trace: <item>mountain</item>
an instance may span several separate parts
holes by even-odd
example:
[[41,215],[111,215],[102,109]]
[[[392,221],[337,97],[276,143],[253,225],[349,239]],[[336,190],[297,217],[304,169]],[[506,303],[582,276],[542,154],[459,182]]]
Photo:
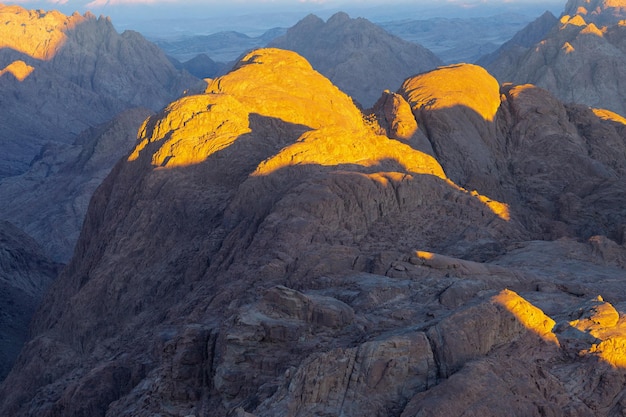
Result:
[[600,25],[613,25],[618,23],[626,18],[626,2],[623,0],[568,0],[563,14],[568,16],[580,15],[584,17],[586,21]]
[[[626,14],[620,2],[576,2],[570,1],[565,10],[577,9],[577,14],[564,14],[550,29],[546,31],[550,18],[542,18],[533,25],[543,28],[536,33],[545,33],[539,42],[536,37],[528,39],[534,42],[506,44],[492,56],[479,61],[502,82],[529,83],[548,89],[563,101],[580,103],[595,107],[603,107],[623,115],[626,114],[626,92],[621,81],[625,77],[626,59],[626,26],[620,23],[610,23],[619,18],[626,19]],[[529,27],[519,34],[532,33],[534,28]],[[609,26],[600,26],[595,22],[601,22]]]
[[17,6],[1,6],[0,15],[5,23],[0,30],[0,68],[4,68],[0,81],[0,144],[3,150],[0,160],[0,218],[9,221],[35,239],[56,262],[67,262],[71,256],[91,194],[119,158],[134,145],[137,129],[146,117],[183,93],[185,89],[196,89],[204,83],[185,72],[176,70],[162,52],[135,32],[117,33],[107,18],[96,18],[91,14],[66,16],[56,11],[27,10]]
[[533,19],[524,14],[514,13],[503,13],[490,16],[478,16],[462,18],[439,17],[421,20],[415,19],[406,19],[394,21],[375,22],[388,32],[403,39],[423,46],[434,53],[446,63],[474,62],[481,57],[496,50],[529,23]]
[[83,221],[92,194],[119,159],[130,151],[136,144],[137,131],[142,123],[152,112],[146,109],[138,108],[124,111],[109,121],[97,126],[90,128],[79,134],[72,144],[50,143],[44,146],[25,173],[0,180],[0,217],[10,219],[25,232],[36,238],[48,256],[59,262],[66,262],[71,258]]
[[213,78],[222,75],[228,71],[229,65],[215,61],[205,54],[200,54],[183,63],[180,62],[173,57],[169,57],[170,60],[175,67],[180,70],[184,69],[192,75],[198,78],[204,79],[205,78]]
[[235,416],[376,415],[411,417],[421,415],[611,416],[620,413],[626,375],[623,347],[626,264],[625,119],[605,110],[565,104],[534,85],[501,85],[482,68],[471,65],[450,66],[407,78],[397,92],[385,92],[367,116],[348,97],[295,52],[262,48],[243,57],[229,73],[210,82],[204,93],[180,98],[143,123],[136,148],[118,163],[92,197],[73,259],[54,283],[33,320],[32,335],[0,389],[0,414],[16,416],[193,415]]
[[272,41],[268,46],[295,51],[307,59],[314,68],[326,76],[335,84],[365,107],[371,106],[378,98],[381,91],[386,89],[393,90],[397,89],[406,77],[434,68],[443,63],[433,53],[418,45],[410,43],[388,33],[384,30],[363,18],[351,19],[346,13],[338,12],[325,22],[314,15],[309,15],[287,31],[285,35]]
[[0,33],[0,134],[0,216],[4,239],[0,248],[1,295],[0,340],[2,347],[0,362],[0,377],[4,378],[27,337],[29,321],[45,290],[55,278],[62,264],[70,260],[92,194],[117,161],[135,145],[137,131],[144,119],[188,89],[198,88],[203,83],[188,74],[175,69],[159,49],[134,32],[117,33],[107,18],[96,19],[92,14],[66,16],[56,11],[27,10],[17,6],[0,5],[0,17],[3,22]]
[[3,98],[0,102],[0,143],[4,151],[0,159],[0,178],[23,173],[46,143],[72,143],[79,133],[90,127],[106,122],[121,111],[134,107],[145,107],[156,111],[188,89],[199,87],[199,81],[176,70],[159,49],[135,32],[127,31],[119,35],[106,17],[97,18],[91,14],[66,16],[56,11],[27,10],[17,6],[1,6],[0,17],[4,23],[0,29],[0,88]]
[[[517,63],[509,61],[514,59],[519,55],[521,55],[535,45],[543,40],[546,35],[558,24],[558,20],[551,12],[547,11],[530,23],[512,37],[493,53],[487,54],[478,59],[476,63],[484,67],[488,67],[493,71],[499,73],[512,67]],[[494,61],[498,61],[498,65],[503,68],[496,69],[491,65]]]
[[57,276],[61,265],[50,260],[36,242],[17,228],[8,222],[0,221],[0,381],[7,375],[19,352],[28,337],[29,320],[38,306],[46,289]]
[[224,63],[232,62],[238,59],[244,53],[252,49],[265,46],[274,39],[285,34],[286,29],[282,28],[273,28],[258,36],[251,36],[235,31],[222,31],[208,35],[186,35],[175,38],[151,38],[151,40],[163,50],[168,55],[180,61],[189,61],[200,55],[206,55],[219,62]]

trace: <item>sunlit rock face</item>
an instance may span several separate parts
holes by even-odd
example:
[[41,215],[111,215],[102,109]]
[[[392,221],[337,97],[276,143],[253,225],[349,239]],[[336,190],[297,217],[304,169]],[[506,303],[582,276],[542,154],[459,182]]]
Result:
[[317,16],[309,15],[287,31],[285,35],[271,42],[269,46],[296,51],[310,62],[314,68],[322,73],[364,107],[370,107],[380,96],[381,91],[387,89],[395,91],[406,77],[429,70],[443,64],[433,53],[419,45],[405,41],[390,34],[363,18],[352,19],[346,14],[341,12],[334,15],[325,22]]
[[481,61],[501,82],[530,83],[549,90],[564,102],[572,102],[609,109],[622,115],[626,114],[626,89],[620,81],[626,76],[626,26],[622,23],[626,17],[626,9],[623,2],[578,1],[569,3],[563,15],[542,37],[531,44],[504,44],[494,56]]
[[[348,97],[295,52],[263,48],[246,55],[229,74],[211,81],[203,93],[177,99],[141,126],[137,147],[118,163],[94,195],[72,261],[57,280],[34,319],[31,338],[0,390],[0,415],[99,416],[185,415],[244,416],[376,415],[385,416],[447,415],[610,416],[620,409],[624,382],[621,311],[626,300],[624,205],[613,204],[623,196],[623,124],[615,114],[564,105],[543,90],[528,86],[500,86],[485,70],[475,66],[453,66],[408,79],[397,92],[385,92],[371,115],[363,115]],[[577,148],[585,151],[573,164],[592,185],[568,189],[580,205],[563,205],[567,223],[545,204],[572,173],[568,167]],[[465,130],[468,143],[487,152],[478,159],[471,147],[458,149]],[[592,198],[599,220],[588,221],[586,198]],[[590,223],[596,235],[586,238],[575,226]],[[589,165],[611,177],[599,181]],[[545,238],[543,225],[557,240]]]

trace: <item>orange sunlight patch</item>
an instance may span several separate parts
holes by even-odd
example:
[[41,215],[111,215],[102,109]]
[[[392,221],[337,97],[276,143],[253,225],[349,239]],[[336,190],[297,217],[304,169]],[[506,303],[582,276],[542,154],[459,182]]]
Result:
[[0,71],[0,77],[7,73],[11,73],[15,78],[21,82],[29,76],[33,72],[34,68],[23,61],[19,60],[13,62],[6,67]]
[[586,26],[587,24],[583,17],[579,14],[577,14],[573,16],[565,15],[561,17],[560,22],[563,26],[564,27],[567,25],[582,26]]
[[433,259],[435,255],[431,252],[421,251],[416,251],[415,253],[418,258],[425,260],[429,260]]
[[477,198],[491,210],[495,214],[503,220],[508,221],[510,220],[510,213],[508,204],[493,200],[488,197],[481,195],[476,191],[472,191],[470,194]]
[[212,154],[229,146],[240,136],[250,132],[248,111],[234,97],[209,94],[184,97],[170,104],[165,110],[165,115],[155,116],[160,118],[151,126],[154,121],[151,117],[145,121],[139,131],[139,144],[129,156],[128,161],[136,160],[143,149],[150,143],[162,141],[160,147],[152,156],[152,165],[158,167],[165,167],[169,168],[193,165],[203,162]]
[[431,156],[416,150],[407,145],[383,136],[377,135],[366,129],[346,131],[340,128],[330,127],[304,133],[297,142],[283,149],[276,155],[262,162],[252,175],[257,176],[264,176],[285,167],[297,165],[310,165],[335,166],[343,164],[354,164],[364,166],[377,166],[386,160],[400,163],[409,173],[434,175],[445,180],[446,175],[437,161]]
[[595,305],[582,317],[569,323],[573,327],[582,332],[591,334],[598,342],[591,345],[589,349],[580,351],[581,356],[590,355],[597,356],[604,361],[617,368],[626,368],[626,319],[609,303],[604,301],[599,295],[594,302]]
[[464,106],[474,111],[488,121],[493,121],[500,105],[500,85],[496,79],[480,66],[469,64],[459,64],[439,68],[433,71],[410,78],[403,84],[402,89],[406,94],[407,100],[414,110],[424,108],[430,110],[436,110]]
[[569,54],[575,51],[575,49],[569,42],[565,42],[561,49],[564,50],[566,54]]
[[606,27],[599,29],[595,24],[591,23],[585,27],[581,32],[583,34],[591,34],[600,37],[604,37],[604,33],[606,32]]
[[206,88],[206,93],[234,95],[252,113],[280,119],[288,123],[304,125],[316,129],[331,125],[336,125],[351,129],[364,124],[362,113],[354,104],[351,98],[340,90],[329,80],[314,70],[305,58],[291,51],[269,48],[250,52],[235,69],[225,76],[212,80]]
[[626,125],[626,118],[616,113],[609,110],[603,109],[592,108],[593,113],[598,117],[603,120],[605,120],[623,124]]
[[516,293],[507,289],[505,289],[491,299],[493,303],[501,305],[514,315],[524,326],[538,335],[544,340],[556,344],[558,347],[560,344],[556,336],[552,331],[556,323],[553,319],[548,316],[540,309],[534,306]]

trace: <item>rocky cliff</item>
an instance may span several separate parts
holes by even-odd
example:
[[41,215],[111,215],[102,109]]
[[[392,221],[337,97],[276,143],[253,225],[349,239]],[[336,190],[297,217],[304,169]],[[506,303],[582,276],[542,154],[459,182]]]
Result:
[[369,107],[380,97],[380,92],[386,89],[396,90],[404,79],[414,74],[432,69],[443,63],[430,51],[417,44],[411,43],[394,36],[363,18],[352,19],[345,13],[341,12],[334,15],[325,22],[317,16],[309,15],[287,31],[285,35],[270,42],[268,46],[295,51],[307,59],[315,69],[322,73],[364,107]]
[[[538,40],[528,43],[507,43],[493,56],[487,57],[480,61],[502,82],[531,83],[549,90],[563,101],[580,103],[595,107],[603,107],[623,115],[626,114],[625,91],[621,80],[625,77],[626,59],[626,26],[622,23],[626,17],[626,3],[618,1],[570,1],[563,16]],[[536,32],[530,27],[520,33]]]
[[119,162],[93,196],[73,260],[53,286],[33,322],[33,335],[0,390],[1,415],[79,416],[215,415],[256,416],[354,415],[407,416],[430,415],[611,416],[623,410],[623,384],[626,380],[623,311],[626,299],[626,214],[624,210],[625,120],[612,112],[567,105],[535,86],[500,85],[484,69],[469,65],[447,67],[407,79],[397,93],[385,92],[370,115],[364,116],[348,97],[294,52],[266,49],[250,52],[230,73],[211,82],[204,93],[179,99],[143,124],[137,148]]

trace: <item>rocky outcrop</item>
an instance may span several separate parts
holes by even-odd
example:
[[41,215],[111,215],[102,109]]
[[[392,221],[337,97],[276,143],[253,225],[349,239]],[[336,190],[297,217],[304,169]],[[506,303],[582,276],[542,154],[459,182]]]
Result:
[[[143,123],[136,148],[116,166],[93,196],[73,259],[50,290],[33,321],[32,336],[0,389],[0,415],[133,415],[300,416],[320,414],[399,416],[436,415],[586,415],[611,416],[621,411],[624,379],[621,313],[626,296],[623,197],[623,123],[612,113],[564,105],[544,90],[529,86],[500,86],[483,68],[461,64],[409,78],[396,93],[386,92],[370,116],[364,116],[350,99],[295,52],[264,48],[247,54],[228,75],[212,80],[204,93],[183,97]],[[553,203],[565,190],[578,205]]]
[[412,75],[432,69],[443,63],[431,52],[419,45],[402,40],[390,34],[363,18],[352,19],[346,14],[341,12],[334,15],[325,22],[317,16],[309,15],[287,31],[285,35],[272,41],[268,46],[291,50],[296,52],[306,58],[314,68],[326,76],[336,85],[365,107],[370,107],[380,96],[381,90],[396,90],[404,79]]
[[[523,222],[526,228],[542,240],[576,236],[586,239],[594,235],[604,235],[621,242],[621,227],[623,215],[624,191],[621,183],[625,170],[623,131],[624,125],[619,117],[597,117],[603,112],[576,105],[564,105],[545,90],[529,85],[499,87],[497,81],[482,68],[470,65],[457,65],[443,68],[408,79],[398,92],[397,101],[402,97],[411,108],[419,128],[415,132],[415,145],[433,154],[453,181],[469,190],[477,190],[509,205],[513,217]],[[398,111],[396,117],[388,113],[382,126],[394,136],[393,126],[407,119],[406,111]],[[598,143],[599,137],[604,137],[603,144]],[[378,109],[375,114],[385,113]]]

